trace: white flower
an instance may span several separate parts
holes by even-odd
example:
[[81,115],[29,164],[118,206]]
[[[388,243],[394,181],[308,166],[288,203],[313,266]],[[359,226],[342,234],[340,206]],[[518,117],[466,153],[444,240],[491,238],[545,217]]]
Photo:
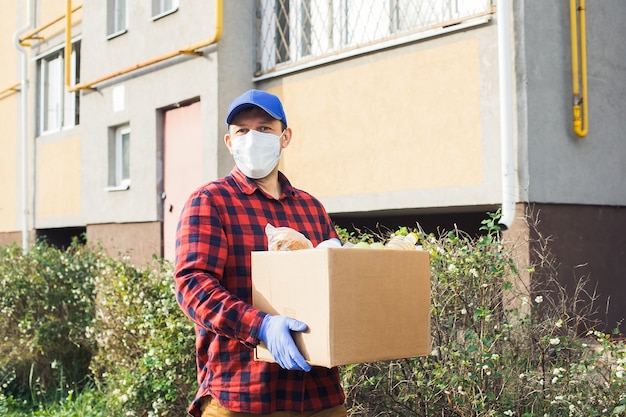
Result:
[[553,338],[551,338],[549,342],[550,342],[551,345],[558,345],[560,343],[560,339],[557,337]]
[[474,278],[478,278],[478,273],[476,269],[475,268],[471,268],[469,272],[470,272],[470,273]]
[[543,297],[541,296],[537,296],[535,299],[535,303],[539,304],[543,302]]
[[453,272],[457,270],[457,268],[454,264],[450,264],[448,267],[448,271]]
[[466,315],[467,313],[467,311],[464,307],[462,310],[461,308],[461,313],[462,315]]
[[511,410],[506,410],[503,414],[507,416],[514,416],[514,412]]
[[563,323],[562,319],[558,319],[560,320],[557,320],[557,322],[555,322],[555,327],[560,328],[562,327]]

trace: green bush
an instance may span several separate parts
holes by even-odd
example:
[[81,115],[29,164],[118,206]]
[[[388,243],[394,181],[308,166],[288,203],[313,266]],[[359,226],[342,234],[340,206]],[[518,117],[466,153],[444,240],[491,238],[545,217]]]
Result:
[[78,410],[90,409],[90,415],[123,416],[156,416],[183,415],[196,388],[195,375],[195,343],[193,326],[176,304],[173,288],[172,267],[166,262],[158,262],[139,270],[121,257],[110,258],[98,249],[74,243],[65,251],[38,241],[26,254],[14,244],[0,249],[0,277],[4,291],[0,295],[0,305],[5,318],[0,324],[0,415],[72,416],[81,414]]
[[2,397],[27,398],[32,401],[43,401],[47,398],[57,396],[60,390],[76,389],[84,384],[91,358],[97,346],[85,336],[85,329],[93,323],[94,277],[100,256],[75,242],[66,250],[57,249],[39,241],[25,254],[15,245],[0,248],[0,307],[3,317],[0,323],[0,378],[2,382]]
[[191,399],[196,390],[194,327],[177,305],[173,289],[173,273],[171,265],[166,262],[156,262],[144,269],[136,269],[124,261],[109,259],[96,280],[97,293],[96,322],[91,337],[98,342],[98,352],[93,359],[91,368],[99,381],[108,388],[108,410],[118,410],[121,415],[154,416],[184,415]]
[[[481,416],[585,416],[626,415],[626,382],[624,378],[624,345],[601,332],[593,331],[580,335],[580,326],[591,306],[581,303],[583,297],[568,298],[567,292],[557,281],[555,276],[532,288],[521,287],[516,265],[509,249],[501,243],[496,214],[484,222],[485,235],[478,237],[471,237],[457,230],[437,236],[403,227],[395,233],[404,234],[413,231],[419,235],[422,248],[430,253],[432,298],[431,303],[432,354],[426,357],[376,363],[345,366],[342,373],[351,416]],[[390,237],[367,233],[366,239],[380,240]],[[359,241],[362,237],[344,234],[344,238]],[[583,279],[577,289],[585,288]]]
[[[346,366],[340,368],[351,416],[422,416],[459,417],[513,416],[523,417],[586,416],[626,416],[625,344],[594,328],[587,318],[593,314],[594,295],[585,292],[586,282],[582,278],[571,295],[557,280],[556,271],[542,270],[540,279],[531,279],[532,288],[523,287],[511,247],[503,245],[495,214],[484,221],[484,235],[475,237],[456,230],[436,236],[415,228],[402,227],[392,234],[417,233],[422,248],[430,253],[432,298],[431,305],[432,354],[426,357]],[[26,254],[16,246],[0,248],[1,309],[5,319],[0,322],[0,416],[74,417],[183,416],[196,389],[194,328],[175,303],[171,264],[156,260],[146,268],[136,268],[121,256],[111,258],[95,248],[74,243],[64,251],[38,241]],[[343,241],[388,240],[392,232],[349,233],[339,229]],[[531,264],[522,271],[531,275],[539,273]],[[551,265],[548,252],[540,257],[545,265]]]

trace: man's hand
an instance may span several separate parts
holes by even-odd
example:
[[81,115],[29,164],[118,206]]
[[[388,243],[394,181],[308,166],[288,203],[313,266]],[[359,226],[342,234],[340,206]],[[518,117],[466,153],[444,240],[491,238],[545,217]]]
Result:
[[299,351],[290,333],[291,330],[301,332],[307,330],[307,324],[288,317],[267,315],[262,322],[259,334],[259,338],[263,341],[278,364],[284,369],[310,371],[311,367],[305,360]]

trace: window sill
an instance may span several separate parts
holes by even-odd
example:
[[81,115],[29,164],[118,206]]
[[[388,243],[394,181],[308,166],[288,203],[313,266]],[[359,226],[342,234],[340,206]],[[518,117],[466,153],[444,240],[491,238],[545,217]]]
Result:
[[123,29],[123,30],[118,31],[107,35],[107,40],[111,40],[122,35],[127,33],[128,31],[127,29]]
[[152,16],[152,20],[155,21],[156,21],[164,17],[174,13],[178,11],[178,6],[175,7],[169,10],[162,12],[159,14]]
[[123,184],[113,186],[109,186],[105,188],[105,191],[109,192],[124,191],[129,190],[130,186],[130,181],[126,182],[121,183]]

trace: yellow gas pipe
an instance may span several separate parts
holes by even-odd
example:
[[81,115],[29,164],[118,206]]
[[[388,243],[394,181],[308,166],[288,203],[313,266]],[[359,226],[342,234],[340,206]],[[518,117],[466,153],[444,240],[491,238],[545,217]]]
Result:
[[[588,134],[588,96],[587,73],[586,38],[585,7],[585,0],[577,0],[570,0],[571,41],[572,69],[572,90],[574,102],[573,105],[573,129],[577,136],[584,137]],[[580,21],[580,26],[578,29],[578,21]],[[582,94],[580,90],[582,87]]]
[[216,13],[214,33],[210,38],[198,42],[142,62],[98,78],[72,86],[70,78],[70,60],[72,48],[71,39],[71,32],[72,26],[71,13],[72,7],[71,0],[67,0],[66,38],[65,51],[65,84],[67,92],[74,92],[80,90],[94,90],[94,85],[131,72],[175,57],[181,55],[203,55],[196,50],[209,46],[216,43],[221,39],[223,25],[223,0],[215,0]]

